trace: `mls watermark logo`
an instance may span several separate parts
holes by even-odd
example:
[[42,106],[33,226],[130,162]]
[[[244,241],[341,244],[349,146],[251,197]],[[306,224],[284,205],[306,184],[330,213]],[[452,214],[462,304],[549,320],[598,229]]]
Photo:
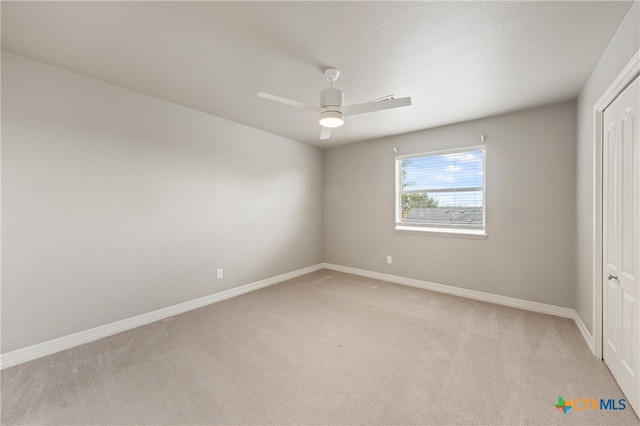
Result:
[[566,415],[570,410],[579,411],[610,410],[615,411],[626,410],[626,399],[621,399],[617,400],[613,399],[602,399],[582,398],[578,398],[571,400],[565,400],[562,396],[558,398],[558,402],[554,405],[557,409],[562,410]]

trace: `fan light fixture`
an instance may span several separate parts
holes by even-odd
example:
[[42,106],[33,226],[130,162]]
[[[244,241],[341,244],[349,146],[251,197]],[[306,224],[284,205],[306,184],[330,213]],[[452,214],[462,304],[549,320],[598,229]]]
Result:
[[325,111],[320,114],[319,124],[325,127],[332,128],[336,128],[342,126],[344,122],[343,114],[338,111]]
[[326,140],[330,138],[333,129],[343,126],[346,116],[356,115],[412,105],[410,97],[400,98],[396,98],[395,95],[389,95],[375,100],[371,102],[351,105],[345,105],[344,98],[344,94],[341,89],[334,88],[334,83],[340,74],[339,70],[332,68],[324,70],[324,76],[330,83],[330,88],[323,90],[320,94],[320,106],[311,105],[263,92],[259,92],[257,96],[273,101],[291,106],[308,110],[319,114],[319,124],[321,125],[320,140]]

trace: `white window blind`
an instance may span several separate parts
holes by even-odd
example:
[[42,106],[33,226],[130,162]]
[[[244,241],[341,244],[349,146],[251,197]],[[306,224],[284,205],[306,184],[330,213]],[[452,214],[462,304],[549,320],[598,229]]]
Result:
[[446,151],[407,156],[396,157],[397,182],[396,211],[396,226],[405,227],[428,228],[467,230],[485,230],[485,178],[484,174],[485,156],[485,147],[474,147],[462,150]]

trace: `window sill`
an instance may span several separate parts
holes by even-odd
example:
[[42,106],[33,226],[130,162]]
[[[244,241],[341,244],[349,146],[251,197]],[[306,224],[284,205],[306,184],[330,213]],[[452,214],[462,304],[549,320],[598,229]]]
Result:
[[404,226],[395,226],[394,232],[403,234],[424,235],[440,237],[466,238],[469,239],[487,239],[488,235],[484,230],[465,230],[457,229],[435,228],[427,228]]

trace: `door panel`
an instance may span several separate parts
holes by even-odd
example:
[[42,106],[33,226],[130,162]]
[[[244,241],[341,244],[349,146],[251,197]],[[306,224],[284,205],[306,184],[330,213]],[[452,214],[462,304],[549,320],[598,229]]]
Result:
[[638,215],[640,199],[637,194],[638,170],[638,147],[633,145],[633,127],[638,124],[637,111],[628,108],[623,116],[621,130],[622,153],[621,188],[621,201],[622,205],[621,212],[622,217],[621,224],[621,237],[622,241],[621,262],[622,273],[629,279],[633,281],[638,275],[638,252],[632,248],[638,246],[638,239],[640,235],[638,231],[638,220],[633,221]]
[[[607,172],[605,177],[606,183],[603,199],[604,205],[603,218],[605,222],[607,234],[612,236],[617,234],[617,218],[618,214],[617,191],[617,167],[608,167]],[[617,153],[616,122],[609,123],[606,136],[604,140],[605,146],[605,151],[604,160],[605,164],[616,164],[618,160]],[[606,240],[606,249],[605,258],[608,267],[614,270],[618,270],[618,252],[615,238],[610,238]]]
[[607,307],[605,311],[606,315],[606,327],[604,337],[605,337],[605,341],[613,353],[617,354],[618,340],[616,324],[618,323],[616,315],[619,311],[616,306],[618,299],[619,290],[617,283],[608,281],[604,299]]
[[621,347],[621,359],[622,363],[630,375],[634,375],[634,373],[637,369],[636,360],[634,360],[634,352],[633,348],[634,344],[633,328],[633,319],[635,315],[634,309],[635,311],[636,305],[635,298],[628,293],[622,292],[623,296],[622,301],[621,318],[622,316],[622,329],[620,334],[622,338]]
[[639,314],[640,262],[640,145],[639,141],[640,79],[636,78],[612,103],[604,112],[603,165],[603,346],[603,357],[631,406],[635,409],[636,413],[640,412],[640,318]]

